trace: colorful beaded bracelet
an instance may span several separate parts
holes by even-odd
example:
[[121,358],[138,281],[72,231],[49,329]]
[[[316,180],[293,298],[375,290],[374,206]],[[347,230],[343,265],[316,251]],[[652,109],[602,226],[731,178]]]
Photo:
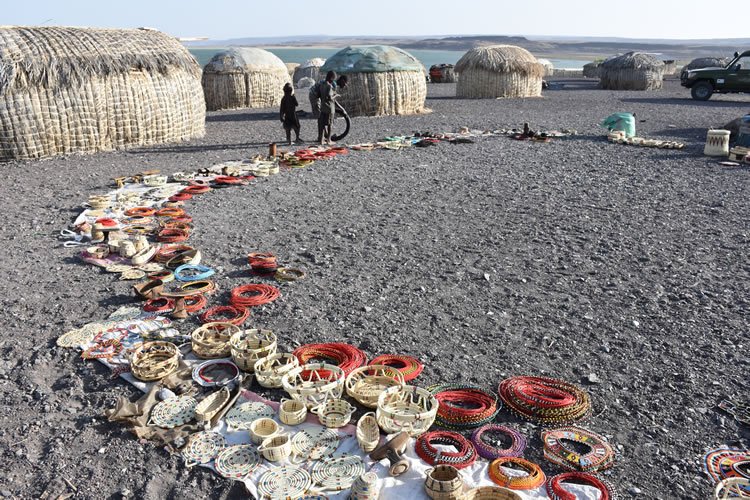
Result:
[[424,369],[424,365],[416,359],[412,357],[404,355],[398,355],[386,354],[378,356],[369,363],[373,365],[385,365],[395,368],[402,373],[405,382],[408,382],[416,378]]
[[538,377],[520,376],[506,379],[501,382],[498,388],[499,395],[509,408],[523,418],[545,424],[563,424],[572,422],[586,417],[591,412],[591,404],[589,396],[586,392],[574,385],[564,381],[547,377]]
[[[495,460],[489,465],[488,472],[491,480],[500,486],[515,490],[525,490],[534,489],[545,483],[546,477],[540,466],[530,461],[517,457],[503,457]],[[507,466],[512,464],[518,466],[524,470],[527,474],[523,476],[511,476],[502,471],[502,466]]]
[[299,347],[292,352],[302,365],[314,362],[317,360],[324,360],[341,368],[347,376],[354,370],[362,366],[366,363],[366,356],[364,352],[352,345],[344,343],[323,343],[319,344],[308,344]]
[[[425,433],[419,436],[415,445],[415,450],[418,456],[427,463],[431,465],[449,464],[458,469],[466,468],[470,466],[476,461],[477,453],[472,443],[463,436],[455,432],[445,431],[434,431]],[[453,452],[442,451],[434,446],[435,444],[451,446],[455,447],[457,451]]]
[[[577,427],[570,426],[551,430],[542,431],[541,436],[544,447],[544,457],[551,462],[568,469],[586,472],[597,472],[611,467],[614,461],[614,451],[605,438],[591,431]],[[573,448],[566,445],[565,440],[581,444],[589,450],[585,453],[579,453]]]
[[583,484],[597,489],[600,493],[599,500],[613,500],[615,497],[614,489],[610,484],[588,473],[576,472],[567,472],[555,476],[549,479],[546,484],[547,493],[551,500],[576,500],[578,496],[566,490],[562,487],[562,482],[573,482],[579,484]]
[[[526,438],[519,432],[506,426],[489,424],[476,429],[471,436],[471,440],[480,456],[489,460],[492,460],[503,457],[518,457],[522,455],[527,445]],[[489,445],[482,438],[483,434],[497,432],[509,437],[511,442],[507,448],[501,448]]]
[[477,427],[493,420],[499,411],[501,406],[498,397],[477,386],[454,384],[438,384],[427,388],[440,403],[435,423],[441,427],[456,429],[465,429]]

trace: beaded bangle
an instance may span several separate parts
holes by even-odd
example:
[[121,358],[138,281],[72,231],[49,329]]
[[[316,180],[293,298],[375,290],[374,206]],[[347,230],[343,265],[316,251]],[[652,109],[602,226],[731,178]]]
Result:
[[143,310],[147,312],[165,312],[170,311],[174,309],[174,300],[170,298],[162,297],[147,300],[143,306]]
[[[275,300],[281,295],[279,289],[271,285],[259,284],[251,284],[247,285],[239,286],[231,290],[230,297],[230,304],[237,307],[253,307],[263,305],[271,302]],[[248,298],[247,294],[251,294]]]
[[[597,472],[612,466],[614,459],[614,451],[605,438],[591,431],[577,427],[570,426],[551,430],[542,431],[541,436],[544,447],[544,457],[551,462],[567,469],[585,472]],[[565,444],[564,440],[580,443],[589,449],[586,453],[581,454]]]
[[[176,280],[183,282],[191,282],[203,280],[214,275],[215,271],[211,268],[207,266],[186,264],[183,264],[175,269],[173,273]],[[196,271],[198,274],[185,274],[192,271]]]
[[[500,486],[515,490],[525,490],[534,489],[545,483],[546,477],[539,465],[519,457],[502,457],[494,460],[489,466],[488,471],[491,480]],[[502,471],[501,467],[510,464],[514,464],[522,468],[528,474],[524,476],[511,476]]]
[[192,195],[196,195],[205,193],[211,191],[211,187],[204,185],[189,185],[182,190],[181,193],[186,193]]
[[201,294],[190,296],[185,298],[185,310],[190,313],[194,313],[204,308],[207,304],[207,299]]
[[146,217],[153,216],[156,212],[155,208],[145,207],[135,207],[129,209],[124,212],[124,215],[130,217]]
[[180,292],[199,292],[203,294],[207,293],[211,293],[216,290],[216,286],[214,282],[207,280],[203,280],[199,281],[189,282],[180,286]]
[[555,476],[549,479],[546,484],[547,493],[551,500],[576,500],[578,497],[574,494],[565,490],[562,486],[562,482],[573,482],[587,485],[596,488],[600,493],[599,500],[613,500],[615,496],[613,487],[609,484],[590,474],[579,472],[567,472]]
[[176,207],[166,207],[162,208],[155,212],[156,217],[179,217],[185,215],[184,209]]
[[414,358],[406,355],[394,355],[386,354],[377,357],[369,363],[373,365],[385,365],[395,368],[402,373],[405,383],[414,379],[424,370],[424,365]]
[[277,268],[277,257],[270,253],[253,252],[247,255],[248,263],[253,271],[260,274],[265,274],[274,272]]
[[161,242],[172,243],[181,242],[187,240],[189,236],[189,232],[179,229],[165,228],[160,230],[157,236],[157,240]]
[[427,388],[436,398],[440,403],[435,423],[441,427],[456,429],[464,429],[473,428],[493,420],[499,411],[501,406],[497,397],[477,386],[454,384],[439,384]]
[[322,360],[326,362],[337,366],[342,369],[347,376],[354,370],[362,366],[366,363],[366,356],[364,352],[352,345],[343,343],[323,343],[319,344],[309,344],[301,346],[294,350],[293,354],[302,365]]
[[523,418],[545,424],[556,423],[569,423],[586,417],[591,412],[591,403],[588,394],[576,386],[561,380],[547,377],[535,377],[521,376],[506,379],[501,382],[498,389],[499,395],[508,407]]
[[232,306],[216,306],[210,308],[200,315],[199,319],[202,324],[214,322],[223,322],[230,323],[237,326],[241,325],[246,321],[250,314],[249,309],[239,308]]
[[168,200],[172,202],[183,201],[187,201],[191,199],[192,199],[192,194],[184,192],[180,192],[171,196]]
[[[476,429],[471,436],[471,440],[480,456],[489,460],[504,457],[518,457],[522,455],[527,445],[525,437],[519,432],[513,429],[504,426],[488,424]],[[482,435],[491,432],[499,432],[509,437],[511,441],[510,447],[502,448],[491,446],[482,439]]]
[[295,281],[305,278],[305,272],[299,269],[293,268],[280,267],[275,270],[274,278],[278,281],[282,282]]
[[[449,464],[458,469],[466,468],[470,466],[476,461],[477,453],[470,441],[457,432],[444,431],[426,432],[419,436],[415,445],[415,450],[422,460],[431,465]],[[435,448],[434,444],[446,445],[455,447],[457,451],[453,452],[443,451]]]

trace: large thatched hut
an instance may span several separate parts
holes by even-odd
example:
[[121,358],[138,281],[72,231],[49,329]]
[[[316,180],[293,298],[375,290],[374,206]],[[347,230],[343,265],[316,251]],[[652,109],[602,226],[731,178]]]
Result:
[[600,65],[600,88],[614,90],[657,90],[663,87],[664,63],[653,56],[649,54],[634,52],[630,52],[623,55],[608,59]]
[[544,68],[544,75],[545,77],[554,75],[554,66],[552,62],[547,59],[537,59],[537,62],[543,66]]
[[601,61],[595,61],[588,63],[583,66],[583,76],[586,78],[598,78],[600,69]]
[[509,45],[495,45],[471,49],[457,62],[455,69],[459,76],[457,86],[457,97],[472,98],[523,97],[535,97],[541,95],[544,68],[533,55],[523,48]]
[[203,69],[202,83],[208,111],[226,109],[271,107],[278,105],[283,95],[283,85],[291,80],[286,66],[275,54],[262,49],[246,47],[228,49],[216,54]]
[[351,115],[364,115],[368,116],[413,114],[423,112],[426,96],[426,81],[423,65],[412,55],[398,48],[389,46],[373,45],[375,46],[350,46],[331,56],[321,68],[322,73],[332,70],[339,74],[348,75],[349,84],[341,93],[339,101]]
[[694,59],[689,63],[683,67],[683,71],[686,71],[698,69],[718,67],[726,67],[730,60],[726,58],[714,57],[703,57]]
[[320,69],[325,63],[325,59],[321,58],[314,58],[306,61],[298,66],[295,70],[293,76],[293,82],[296,86],[300,79],[307,77],[317,81],[320,79]]
[[186,140],[204,135],[205,106],[200,85],[200,68],[195,60],[175,38],[154,30],[139,29],[127,30],[56,27],[6,27],[0,27],[0,159],[38,158],[71,153],[84,153]]

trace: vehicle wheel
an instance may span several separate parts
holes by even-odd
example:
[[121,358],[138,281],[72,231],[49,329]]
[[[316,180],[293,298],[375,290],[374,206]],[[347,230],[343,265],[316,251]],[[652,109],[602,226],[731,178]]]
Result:
[[691,89],[691,94],[693,99],[701,101],[705,101],[709,100],[712,95],[714,90],[712,84],[706,81],[702,81],[695,84]]

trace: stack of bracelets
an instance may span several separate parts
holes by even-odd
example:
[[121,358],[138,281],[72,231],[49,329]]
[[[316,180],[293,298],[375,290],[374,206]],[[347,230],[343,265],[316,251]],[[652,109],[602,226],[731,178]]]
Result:
[[176,268],[173,272],[174,279],[181,282],[192,282],[204,280],[209,277],[213,276],[216,273],[213,269],[207,266],[187,264],[183,264]]
[[[527,445],[526,439],[521,433],[513,429],[501,425],[489,424],[476,429],[471,436],[471,440],[480,456],[489,460],[492,460],[503,457],[521,457]],[[490,433],[501,433],[510,438],[510,445],[504,449],[496,446],[492,446],[482,439],[483,435]]]
[[[143,310],[147,312],[171,312],[174,308],[174,299],[163,297],[152,299],[148,299],[143,306]],[[207,305],[207,299],[201,294],[190,296],[185,298],[185,310],[190,313],[194,313],[199,311]]]
[[[614,461],[614,450],[604,437],[582,428],[572,426],[542,431],[541,436],[544,447],[544,457],[551,462],[567,469],[591,473],[600,471],[611,467]],[[589,450],[582,454],[570,446],[566,445],[565,441],[576,442]]]
[[477,386],[454,384],[438,384],[427,388],[436,398],[439,403],[435,424],[441,427],[458,430],[463,430],[478,427],[493,420],[501,408],[501,404],[496,396]]
[[[535,489],[545,483],[546,477],[539,465],[519,457],[505,457],[494,460],[489,466],[488,471],[491,480],[499,486],[515,490],[526,490]],[[505,473],[502,469],[503,466],[509,466],[515,465],[521,468],[527,474],[520,476],[512,476]]]
[[599,500],[612,500],[616,497],[613,487],[608,483],[590,474],[579,472],[568,472],[554,476],[547,481],[546,488],[548,496],[553,500],[576,500],[578,496],[566,490],[562,487],[562,483],[567,482],[572,482],[578,484],[583,484],[597,489],[600,493]]
[[189,236],[189,232],[182,229],[163,228],[159,232],[157,236],[157,240],[161,242],[168,243],[173,243],[182,242],[187,240]]
[[189,185],[182,190],[181,193],[185,193],[191,195],[191,196],[205,193],[212,190],[210,186],[204,185]]
[[294,355],[302,365],[314,362],[318,360],[336,365],[344,371],[345,375],[349,375],[353,370],[362,366],[366,363],[366,356],[364,352],[354,346],[343,343],[321,343],[319,344],[309,344],[301,346],[293,351]]
[[[418,437],[415,446],[415,450],[417,454],[422,460],[431,465],[447,464],[459,469],[465,468],[470,466],[476,461],[477,453],[470,441],[460,434],[448,431],[436,431],[424,433]],[[456,452],[440,450],[434,446],[435,444],[455,447]]]
[[372,365],[385,365],[397,369],[403,376],[406,383],[416,378],[424,369],[424,365],[414,358],[409,356],[401,355],[391,355],[387,354],[378,356],[369,363]]
[[256,252],[248,254],[248,263],[253,271],[258,274],[264,275],[274,273],[277,268],[277,257],[270,253],[265,253]]
[[501,382],[498,389],[499,395],[508,407],[523,418],[545,424],[563,424],[572,422],[586,417],[591,409],[590,399],[587,393],[574,385],[558,379],[543,377],[518,376],[506,379]]
[[163,245],[158,249],[154,258],[155,261],[161,263],[166,263],[177,255],[187,251],[193,250],[193,247],[186,245]]
[[152,216],[156,213],[156,209],[148,207],[134,207],[129,209],[125,210],[124,215],[128,217],[148,217]]
[[168,198],[169,201],[172,202],[188,201],[188,200],[192,199],[192,194],[185,192],[180,192]]
[[243,185],[248,183],[244,178],[232,176],[221,175],[215,177],[212,181],[217,185],[221,186],[234,185]]
[[231,290],[230,297],[230,304],[236,307],[240,307],[245,308],[259,306],[269,303],[277,299],[280,295],[280,290],[274,286],[263,284],[250,284],[236,287]]
[[200,321],[203,324],[214,322],[225,322],[240,326],[246,321],[250,314],[249,309],[230,306],[215,306],[208,309],[198,317]]
[[158,217],[177,217],[184,216],[185,212],[182,208],[176,207],[165,207],[156,211],[155,214]]

